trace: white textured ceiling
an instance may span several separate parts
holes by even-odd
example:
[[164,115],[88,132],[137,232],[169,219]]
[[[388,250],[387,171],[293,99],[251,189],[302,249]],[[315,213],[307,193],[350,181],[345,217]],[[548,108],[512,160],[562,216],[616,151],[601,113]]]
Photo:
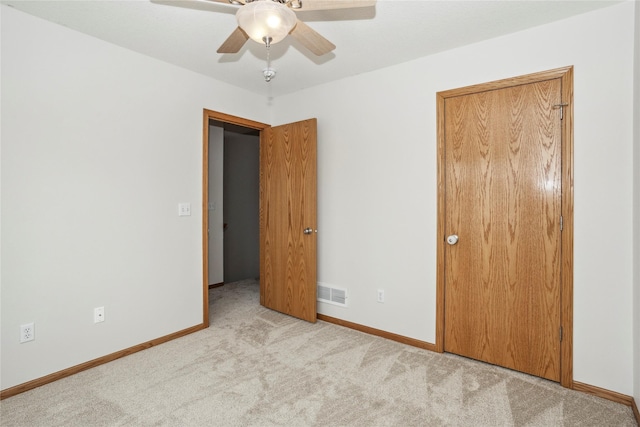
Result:
[[65,1],[1,0],[4,4],[137,52],[177,65],[262,95],[274,97],[316,85],[407,61],[445,50],[529,28],[618,3],[612,0],[600,1],[540,1],[509,0],[493,1],[378,0],[375,7],[356,9],[298,13],[298,17],[337,46],[330,54],[320,57],[312,55],[290,37],[271,47],[272,66],[277,69],[277,77],[268,84],[262,78],[266,57],[265,47],[249,40],[238,54],[216,54],[218,47],[236,27],[235,13],[237,6],[201,1],[182,0],[172,1],[150,0],[69,0]]

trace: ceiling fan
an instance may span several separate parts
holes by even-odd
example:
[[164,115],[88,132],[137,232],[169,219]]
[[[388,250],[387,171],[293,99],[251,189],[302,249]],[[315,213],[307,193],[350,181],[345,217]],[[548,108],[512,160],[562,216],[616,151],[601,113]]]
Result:
[[207,0],[214,2],[231,4],[240,6],[236,14],[238,26],[216,51],[220,53],[237,53],[244,45],[247,40],[251,39],[259,43],[266,45],[267,49],[273,44],[279,42],[289,34],[302,45],[315,55],[322,56],[335,49],[335,45],[297,18],[295,12],[366,7],[374,6],[377,0]]

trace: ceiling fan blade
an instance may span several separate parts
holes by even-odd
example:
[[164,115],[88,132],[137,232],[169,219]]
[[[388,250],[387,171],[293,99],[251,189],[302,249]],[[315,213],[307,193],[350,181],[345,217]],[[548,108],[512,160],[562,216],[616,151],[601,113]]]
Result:
[[237,53],[243,46],[250,37],[239,27],[237,27],[218,49],[216,53]]
[[[376,0],[299,0],[301,4],[300,8],[291,8],[295,11],[327,10],[328,9],[342,9],[366,7],[374,6],[376,4]],[[292,4],[296,2],[293,0]]]
[[298,20],[296,25],[290,34],[295,39],[317,56],[323,55],[332,51],[336,46],[303,22]]
[[227,0],[203,0],[205,1],[221,3],[225,4],[242,5],[244,4],[244,0],[237,0],[233,1]]

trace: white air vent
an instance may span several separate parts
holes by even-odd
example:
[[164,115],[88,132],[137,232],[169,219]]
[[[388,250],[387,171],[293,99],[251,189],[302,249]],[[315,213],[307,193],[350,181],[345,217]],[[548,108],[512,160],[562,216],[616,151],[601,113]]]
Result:
[[338,288],[325,284],[318,283],[317,288],[317,299],[318,301],[341,306],[343,307],[347,307],[347,289]]

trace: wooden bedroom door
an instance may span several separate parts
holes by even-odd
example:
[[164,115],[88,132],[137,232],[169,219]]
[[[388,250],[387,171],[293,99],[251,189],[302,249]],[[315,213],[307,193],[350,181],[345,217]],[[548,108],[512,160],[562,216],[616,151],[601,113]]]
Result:
[[316,118],[266,129],[261,132],[260,155],[260,303],[266,307],[314,323],[317,315],[316,292],[316,244],[317,240],[316,205]]
[[551,79],[448,97],[444,101],[444,237],[444,350],[556,381],[560,380],[561,364],[562,162],[562,78]]

